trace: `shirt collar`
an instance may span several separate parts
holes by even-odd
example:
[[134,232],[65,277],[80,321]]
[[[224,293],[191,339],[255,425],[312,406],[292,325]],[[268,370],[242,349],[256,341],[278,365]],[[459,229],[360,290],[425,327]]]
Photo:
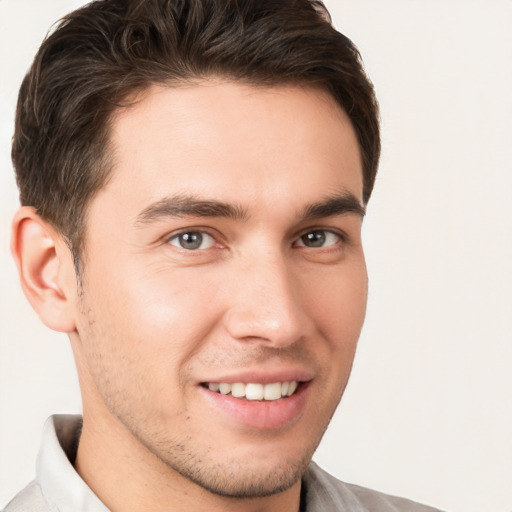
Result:
[[[43,431],[42,441],[36,464],[37,477],[44,496],[55,504],[60,512],[111,512],[107,508],[82,479],[73,466],[82,426],[82,418],[78,415],[53,415],[46,421]],[[343,503],[351,506],[347,509],[364,512],[355,498],[347,490],[331,483],[331,477],[321,470],[312,462],[304,475],[301,500],[302,504],[301,510],[314,510],[320,512],[327,512],[338,508]]]
[[54,502],[60,512],[109,512],[108,508],[103,504],[77,473],[73,466],[76,455],[76,450],[82,424],[81,416],[75,415],[55,415],[48,419],[44,427],[42,441],[36,464],[37,477],[44,495],[48,499]]

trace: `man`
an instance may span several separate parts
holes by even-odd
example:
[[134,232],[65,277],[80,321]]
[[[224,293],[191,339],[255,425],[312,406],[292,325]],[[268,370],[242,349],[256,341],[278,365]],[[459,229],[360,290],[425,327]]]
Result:
[[76,361],[83,402],[83,418],[53,417],[46,425],[36,479],[8,505],[6,511],[107,510],[129,512],[133,510],[355,511],[434,510],[411,502],[339,482],[311,463],[311,458],[342,395],[348,379],[365,312],[367,277],[361,241],[361,224],[374,182],[380,149],[377,104],[353,43],[332,28],[322,4],[308,0],[99,0],[69,15],[42,45],[20,91],[12,152],[22,205],[13,222],[13,250],[24,292],[43,322],[52,329],[68,333]]

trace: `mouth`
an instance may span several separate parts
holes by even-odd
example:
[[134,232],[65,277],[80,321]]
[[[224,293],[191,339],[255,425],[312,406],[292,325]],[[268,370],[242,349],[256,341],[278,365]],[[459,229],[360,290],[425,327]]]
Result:
[[219,417],[218,412],[222,411],[228,420],[227,424],[232,428],[239,428],[235,425],[258,429],[271,430],[292,426],[301,417],[308,402],[308,392],[312,379],[309,375],[305,374],[298,379],[288,376],[279,377],[248,375],[230,378],[228,382],[222,378],[217,381],[202,381],[198,388],[203,391],[200,395],[206,402],[209,409],[215,411],[215,418]]
[[202,383],[201,385],[213,392],[223,395],[230,395],[234,398],[243,399],[251,401],[273,401],[292,396],[297,390],[301,383],[298,381],[287,381],[283,382],[277,382],[264,384],[251,382],[249,383],[236,382],[238,383],[214,382],[210,382]]

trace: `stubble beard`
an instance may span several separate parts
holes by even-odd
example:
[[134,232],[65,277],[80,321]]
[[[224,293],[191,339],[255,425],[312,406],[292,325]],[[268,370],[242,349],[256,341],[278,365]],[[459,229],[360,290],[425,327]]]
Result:
[[[174,437],[167,427],[157,425],[162,425],[154,415],[137,415],[132,405],[126,402],[126,392],[119,381],[113,388],[108,366],[103,366],[104,360],[97,344],[94,360],[97,364],[93,379],[105,405],[111,414],[128,432],[132,437],[170,470],[203,489],[219,497],[238,499],[247,499],[262,498],[278,494],[287,490],[301,480],[343,394],[342,389],[339,398],[325,416],[324,424],[318,427],[312,437],[306,441],[302,440],[295,453],[276,462],[272,461],[267,462],[261,457],[250,457],[251,460],[242,460],[236,456],[237,444],[228,447],[229,452],[220,456],[205,443],[203,451],[192,436]],[[82,313],[87,320],[80,335],[90,339],[95,338],[94,344],[103,337],[83,294],[81,294]],[[200,442],[204,442],[209,434],[206,427]],[[144,397],[139,396],[139,404],[145,401]],[[215,439],[211,438],[211,443],[215,443]]]
[[[124,425],[140,443],[172,471],[201,488],[219,497],[238,499],[247,499],[262,498],[278,494],[287,490],[301,480],[326,429],[329,421],[316,438],[312,438],[303,453],[280,460],[278,464],[274,463],[266,464],[264,459],[241,460],[236,457],[236,446],[230,447],[231,452],[220,460],[209,452],[199,454],[192,438],[188,438],[184,440],[172,439],[162,440],[161,436],[150,433],[140,436],[132,426]],[[155,438],[160,438],[160,442],[152,443]]]
[[293,454],[280,458],[278,462],[274,460],[267,461],[260,453],[244,459],[236,455],[238,446],[234,443],[226,448],[226,453],[220,454],[210,447],[216,442],[212,435],[210,443],[203,443],[209,436],[208,427],[203,432],[203,436],[199,441],[205,445],[198,446],[198,439],[191,436],[176,437],[170,436],[167,429],[159,431],[153,427],[159,422],[141,422],[132,417],[116,415],[118,419],[138,441],[142,445],[171,471],[216,496],[234,499],[251,499],[267,497],[281,493],[289,489],[301,480],[330,422],[339,402],[339,399],[326,416],[323,425],[319,426],[306,442],[303,438],[301,444]]

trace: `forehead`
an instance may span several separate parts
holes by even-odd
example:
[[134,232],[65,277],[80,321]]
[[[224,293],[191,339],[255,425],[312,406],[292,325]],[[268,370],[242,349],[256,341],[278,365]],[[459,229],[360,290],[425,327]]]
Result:
[[116,113],[111,123],[111,144],[114,154],[114,167],[111,179],[99,195],[141,208],[165,195],[195,194],[228,202],[261,203],[262,198],[271,203],[292,196],[298,201],[316,200],[308,195],[336,193],[348,191],[360,199],[362,195],[362,167],[357,139],[349,118],[330,95],[320,90],[295,86],[257,87],[230,82],[208,81],[199,84],[176,87],[152,86],[131,106]]

